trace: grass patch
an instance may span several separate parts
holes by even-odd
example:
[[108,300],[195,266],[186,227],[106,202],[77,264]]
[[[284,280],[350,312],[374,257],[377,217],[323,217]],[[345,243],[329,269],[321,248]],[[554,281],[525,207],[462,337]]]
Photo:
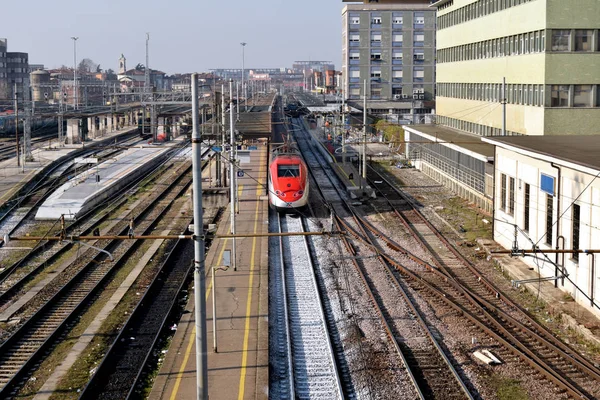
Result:
[[488,384],[496,394],[499,400],[528,400],[529,398],[526,390],[521,386],[521,381],[514,379],[494,375],[489,378]]

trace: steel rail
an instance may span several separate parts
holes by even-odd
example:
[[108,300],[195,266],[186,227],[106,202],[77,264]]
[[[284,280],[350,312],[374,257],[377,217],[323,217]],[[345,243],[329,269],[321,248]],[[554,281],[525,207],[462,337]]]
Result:
[[[442,265],[434,256],[434,262],[439,272],[457,281],[461,286],[464,294],[470,296],[476,301],[480,302],[482,306],[495,311],[502,318],[515,325],[519,329],[529,332],[536,339],[552,350],[562,355],[564,359],[571,363],[574,367],[600,381],[600,369],[554,335],[545,327],[532,318],[527,311],[513,301],[478,271],[476,267],[471,263],[459,252],[452,245],[425,217],[408,197],[394,186],[389,180],[377,171],[371,168],[373,172],[408,203],[418,217],[435,235],[452,254],[466,267],[473,273],[478,283],[480,283],[497,299],[519,311],[531,326],[527,325],[511,316],[506,312],[480,295],[474,293],[466,287],[464,282],[449,269]],[[403,214],[386,198],[391,207],[407,229],[426,251],[430,251],[422,238],[411,225]],[[404,253],[422,265],[424,261],[419,259],[406,250],[383,235],[380,237],[389,243],[388,247]]]
[[[295,342],[300,338],[301,342],[291,345],[293,359],[294,377],[294,397],[305,398],[343,399],[343,392],[333,348],[319,291],[314,273],[313,255],[310,250],[307,237],[304,236],[302,250],[304,262],[300,263],[284,259],[284,270],[286,274],[285,284],[289,285],[287,292],[288,311],[292,311],[288,317],[290,325],[290,338]],[[280,213],[279,218],[280,230],[288,229],[289,223],[294,221],[291,217],[285,217],[285,224],[280,221],[283,219]],[[288,248],[283,250],[281,254],[289,254],[293,261],[292,243],[287,243]],[[301,218],[299,228],[305,230],[305,222]],[[319,352],[325,348],[326,355]]]
[[[37,340],[38,345],[37,349],[31,348],[28,358],[0,389],[0,395],[6,394],[20,385],[22,377],[28,373],[31,368],[35,368],[38,359],[43,358],[44,351],[50,347],[59,334],[70,324],[83,308],[87,304],[93,299],[95,294],[103,285],[120,262],[128,257],[137,247],[134,243],[126,249],[124,253],[115,262],[112,267],[108,267],[87,294],[80,294],[81,300],[75,304],[73,308],[57,326],[42,340]],[[28,337],[27,328],[37,329],[37,323],[43,319],[45,311],[51,311],[55,304],[59,304],[64,298],[65,294],[90,272],[92,267],[100,265],[105,257],[99,253],[50,299],[0,346],[0,354],[7,354],[10,347],[17,344],[20,340]],[[187,189],[191,181],[191,177],[181,187],[170,202],[162,207],[162,211],[151,221],[145,221],[147,227],[145,231],[150,232],[154,224]],[[148,203],[135,219],[142,220],[151,211],[153,204],[161,204],[156,200]],[[180,184],[179,179],[172,182],[159,198],[165,197],[168,191]],[[116,241],[110,241],[103,249],[110,249],[116,245]],[[126,231],[130,228],[126,226],[122,229]]]

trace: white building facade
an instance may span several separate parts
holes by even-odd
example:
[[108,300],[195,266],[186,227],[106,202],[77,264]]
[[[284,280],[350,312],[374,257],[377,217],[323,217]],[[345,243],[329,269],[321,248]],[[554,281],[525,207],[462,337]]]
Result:
[[600,149],[600,138],[592,136],[581,136],[576,138],[565,136],[549,137],[507,137],[483,138],[482,140],[496,146],[495,161],[494,240],[507,249],[531,250],[537,248],[541,252],[524,257],[524,261],[538,271],[541,278],[557,277],[556,285],[570,295],[579,303],[600,316],[600,276],[595,260],[600,254],[570,252],[559,254],[548,254],[543,251],[552,249],[567,250],[600,249],[600,165],[600,158],[596,157]]

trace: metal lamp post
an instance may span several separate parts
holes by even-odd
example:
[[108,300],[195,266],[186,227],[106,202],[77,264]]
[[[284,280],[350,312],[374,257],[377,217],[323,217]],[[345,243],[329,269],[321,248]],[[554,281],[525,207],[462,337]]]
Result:
[[78,103],[77,82],[77,62],[76,49],[76,45],[78,38],[79,37],[70,37],[73,41],[74,49],[74,76],[73,81],[74,103],[74,109],[78,109]]
[[244,94],[244,98],[245,102],[244,106],[244,110],[247,111],[247,90],[245,86],[244,85],[245,65],[245,46],[248,44],[245,42],[241,42],[242,50],[242,80],[241,82],[242,86],[242,90]]

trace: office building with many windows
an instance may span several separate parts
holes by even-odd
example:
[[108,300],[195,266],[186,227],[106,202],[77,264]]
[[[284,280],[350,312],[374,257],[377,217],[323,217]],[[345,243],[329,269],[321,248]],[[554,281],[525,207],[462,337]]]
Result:
[[0,103],[4,105],[11,105],[14,98],[15,87],[19,98],[21,100],[28,98],[26,92],[29,90],[29,72],[28,53],[18,52],[7,52],[8,44],[6,39],[0,38]]
[[[503,116],[502,102],[506,100],[506,130],[508,135],[579,135],[600,134],[600,2],[596,0],[436,0],[432,6],[437,8],[437,72],[436,123],[483,136],[502,134]],[[507,81],[503,92],[503,79]]]
[[379,113],[390,114],[399,120],[421,123],[425,115],[429,116],[434,108],[435,56],[435,9],[430,7],[430,0],[366,0],[362,1],[342,0],[346,3],[358,3],[345,5],[342,11],[342,89],[345,97],[352,102],[359,103],[364,94],[364,82],[367,82],[366,95],[370,112],[375,114]]

